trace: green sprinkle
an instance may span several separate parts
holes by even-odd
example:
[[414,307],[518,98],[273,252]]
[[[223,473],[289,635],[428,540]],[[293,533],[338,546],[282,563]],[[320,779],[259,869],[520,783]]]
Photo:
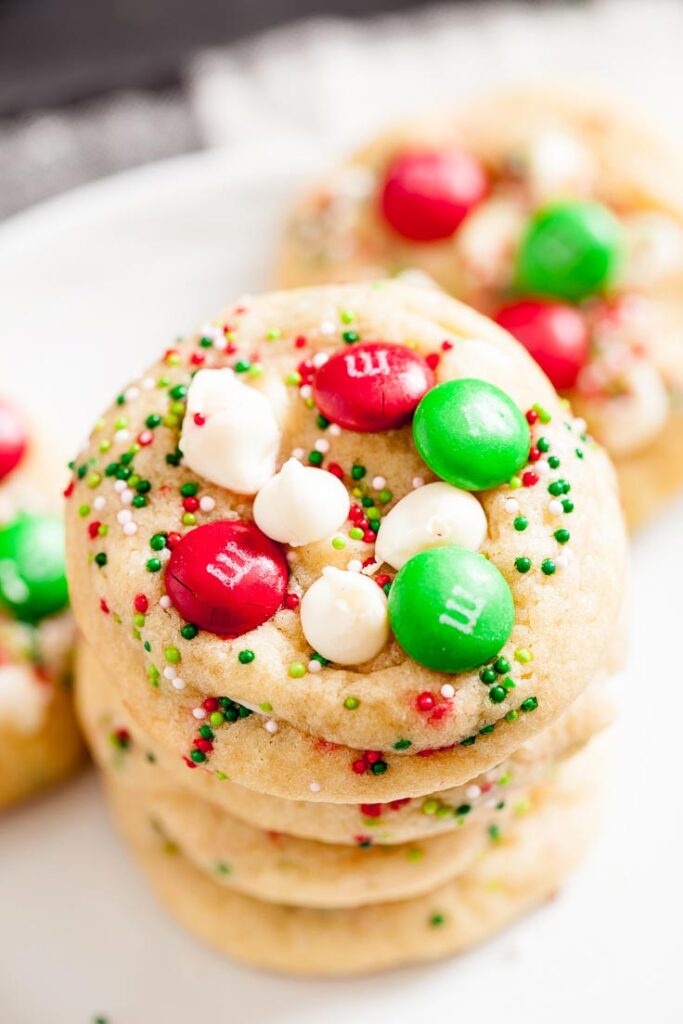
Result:
[[566,544],[570,539],[570,532],[566,529],[562,528],[555,531],[553,535],[557,542],[561,544]]
[[282,329],[274,327],[269,329],[265,334],[266,340],[271,341],[279,339],[282,335]]
[[306,673],[306,669],[305,665],[301,662],[296,661],[291,664],[288,669],[288,673],[291,678],[302,678]]
[[489,666],[480,671],[479,676],[482,682],[489,685],[495,682],[497,678],[497,675],[495,669]]
[[195,482],[188,482],[183,484],[180,488],[180,494],[184,497],[195,497],[199,490],[199,485]]
[[147,560],[146,565],[147,571],[154,573],[161,571],[162,564],[161,560],[155,557]]
[[[84,518],[88,516],[91,510],[89,505],[81,505],[79,508],[78,513],[80,517]],[[362,530],[361,533],[362,535]]]
[[509,661],[503,657],[499,657],[495,662],[493,667],[495,671],[498,675],[503,675],[509,673],[511,668]]
[[538,701],[535,696],[531,696],[524,701],[520,706],[520,710],[523,712],[530,712],[534,710],[538,707]]
[[430,916],[429,921],[430,927],[441,927],[445,923],[446,917],[441,913],[435,913]]
[[491,701],[496,704],[502,703],[506,699],[507,691],[504,686],[498,684],[492,687],[489,691],[489,697]]
[[204,348],[212,348],[214,343],[212,338],[206,336],[202,336],[199,340],[199,345]]
[[422,803],[421,808],[422,813],[430,816],[435,814],[439,807],[439,801],[435,798],[432,797],[427,799]]
[[349,538],[353,540],[363,540],[364,533],[362,529],[358,527],[352,527],[349,531]]
[[353,330],[349,330],[342,333],[342,337],[343,341],[347,344],[351,344],[359,341],[359,333]]
[[132,499],[132,503],[133,507],[137,508],[141,508],[147,506],[147,500],[145,496],[140,494],[136,494]]
[[486,725],[479,730],[480,735],[489,735],[494,731],[495,725],[494,723]]
[[544,437],[540,437],[537,442],[536,446],[540,452],[546,453],[550,448],[550,442]]
[[197,636],[198,632],[198,628],[194,625],[188,623],[181,628],[180,632],[182,637],[187,640],[192,640]]
[[344,701],[344,707],[348,710],[354,710],[358,708],[361,702],[358,698],[352,696],[348,696]]
[[223,714],[219,711],[215,711],[210,714],[209,722],[214,728],[218,728],[224,723],[225,719]]
[[187,385],[179,384],[174,386],[169,390],[169,394],[172,399],[177,400],[187,397],[188,389]]
[[553,469],[558,469],[561,463],[560,460],[557,456],[554,455],[549,457],[548,462],[549,466]]
[[234,366],[234,371],[237,373],[244,373],[248,371],[251,367],[251,363],[247,360],[238,360]]
[[568,514],[574,510],[574,504],[572,500],[568,499],[564,499],[562,502],[563,511]]
[[522,532],[526,530],[528,526],[528,521],[526,517],[520,515],[516,517],[513,522],[514,529],[519,532]]
[[405,739],[400,739],[393,744],[393,749],[397,751],[405,750],[412,746],[412,741]]
[[107,565],[107,556],[105,552],[101,552],[96,554],[94,560],[97,565],[101,568]]
[[241,664],[248,664],[254,661],[256,656],[254,651],[250,649],[242,649],[238,655],[238,659]]
[[322,414],[318,414],[316,418],[316,423],[319,429],[324,430],[330,425],[330,421]]
[[331,542],[333,548],[337,550],[342,550],[346,547],[346,542],[344,538],[340,536],[335,536]]
[[509,722],[513,722],[517,720],[520,714],[515,710],[510,710],[505,716],[505,720]]
[[531,566],[531,561],[527,556],[521,556],[515,559],[515,567],[519,573],[526,573],[530,570]]
[[384,774],[388,770],[388,766],[386,762],[382,760],[378,760],[371,765],[371,770],[372,774],[377,775]]
[[181,655],[179,650],[176,647],[173,646],[165,648],[164,652],[164,656],[167,662],[171,664],[178,664],[181,660]]
[[193,762],[197,764],[202,763],[206,761],[206,755],[199,750],[196,749],[191,751],[190,757]]
[[167,535],[164,533],[155,533],[150,539],[149,545],[152,550],[159,551],[165,548],[166,544]]
[[514,657],[517,662],[524,664],[531,662],[533,659],[531,652],[526,649],[519,649],[515,651]]
[[188,526],[192,526],[196,524],[197,520],[195,514],[190,512],[185,512],[181,519],[182,524]]
[[340,311],[340,319],[343,323],[348,324],[352,322],[355,318],[355,314],[352,310],[347,309]]
[[317,450],[313,450],[309,452],[308,461],[311,465],[316,466],[320,466],[323,461],[323,454]]
[[351,471],[352,479],[355,480],[360,480],[366,476],[367,470],[365,466],[358,464],[354,464]]
[[553,575],[556,571],[556,566],[555,562],[550,559],[544,559],[541,564],[541,570],[545,576],[549,576]]

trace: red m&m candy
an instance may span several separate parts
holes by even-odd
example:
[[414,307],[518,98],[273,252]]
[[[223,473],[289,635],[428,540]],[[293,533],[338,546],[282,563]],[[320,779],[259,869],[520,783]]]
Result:
[[21,461],[26,451],[27,441],[23,425],[13,407],[0,399],[0,480],[4,479]]
[[503,307],[495,317],[496,321],[521,342],[544,371],[558,390],[569,389],[575,384],[578,374],[588,357],[589,347],[589,333],[584,317],[575,307],[562,303],[527,300]]
[[485,196],[488,184],[485,170],[477,160],[466,152],[451,150],[447,151],[426,151],[406,153],[396,158],[388,167],[381,195],[381,209],[385,219],[397,233],[410,240],[420,242],[431,242],[451,237],[464,218]]
[[435,384],[434,374],[423,357],[402,345],[380,342],[374,342],[353,346],[334,355],[318,370],[314,383],[314,396],[317,406],[326,418],[346,429],[361,432],[379,432],[400,427],[409,420],[422,397]]
[[236,521],[218,521],[197,528],[186,534],[173,550],[166,570],[166,590],[175,608],[184,619],[202,629],[232,638],[254,629],[273,616],[280,607],[285,596],[288,579],[287,563],[281,548],[253,524]]

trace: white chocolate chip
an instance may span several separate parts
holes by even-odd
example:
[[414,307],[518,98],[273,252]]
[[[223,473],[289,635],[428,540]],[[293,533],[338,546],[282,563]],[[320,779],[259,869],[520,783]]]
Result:
[[473,495],[444,482],[435,482],[424,486],[408,494],[397,503],[382,521],[376,543],[376,558],[399,570],[411,557],[432,548],[455,544],[475,551],[482,545],[487,533],[487,520],[482,506]]
[[[217,370],[201,370],[194,376],[187,395],[187,410],[179,443],[186,466],[207,480],[241,494],[255,494],[273,473],[280,440],[280,432],[270,403],[262,393],[244,383],[228,368]],[[205,419],[201,425],[194,420],[198,413]]]
[[340,528],[348,516],[350,504],[347,489],[336,476],[314,467],[305,467],[294,458],[290,458],[278,473],[265,483],[257,495],[253,507],[253,516],[258,527],[268,536],[275,540],[296,547],[323,540]]
[[315,581],[305,594],[301,603],[301,626],[308,643],[326,659],[344,665],[361,664],[375,657],[387,643],[389,636],[389,627],[386,596],[376,583],[360,573],[354,573],[327,566],[319,579]]
[[20,664],[8,664],[0,667],[0,723],[7,726],[25,736],[36,734],[43,724],[50,696],[50,688],[39,681],[28,666]]

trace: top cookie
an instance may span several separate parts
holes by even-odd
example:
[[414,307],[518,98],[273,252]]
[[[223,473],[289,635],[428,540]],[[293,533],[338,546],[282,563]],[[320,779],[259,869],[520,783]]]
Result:
[[452,115],[406,124],[378,138],[308,192],[293,211],[284,236],[277,273],[278,285],[287,286],[386,276],[417,267],[457,297],[496,318],[523,342],[618,463],[629,519],[639,521],[683,481],[683,457],[676,455],[683,432],[680,401],[683,390],[683,200],[681,155],[633,121],[632,115],[591,96],[512,90]]
[[606,666],[621,604],[624,582],[624,535],[611,466],[522,347],[497,326],[441,293],[391,281],[270,294],[247,299],[172,348],[105,413],[77,461],[67,509],[70,576],[75,610],[86,636],[100,647],[111,644],[106,666],[116,675],[116,648],[135,658],[151,685],[172,693],[187,688],[243,704],[327,741],[365,750],[413,753],[456,745],[502,721],[533,715],[540,730]]

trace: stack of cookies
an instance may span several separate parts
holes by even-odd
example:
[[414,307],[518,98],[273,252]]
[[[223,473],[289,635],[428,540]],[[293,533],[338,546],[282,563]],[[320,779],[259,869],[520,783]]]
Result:
[[594,829],[600,771],[592,740],[612,719],[604,682],[619,664],[626,542],[612,467],[524,349],[501,328],[435,289],[388,281],[305,289],[247,298],[172,347],[103,414],[77,461],[66,511],[71,596],[83,637],[78,674],[79,711],[115,816],[161,900],[188,928],[225,953],[268,968],[302,974],[351,974],[465,950],[551,894],[579,859]]

